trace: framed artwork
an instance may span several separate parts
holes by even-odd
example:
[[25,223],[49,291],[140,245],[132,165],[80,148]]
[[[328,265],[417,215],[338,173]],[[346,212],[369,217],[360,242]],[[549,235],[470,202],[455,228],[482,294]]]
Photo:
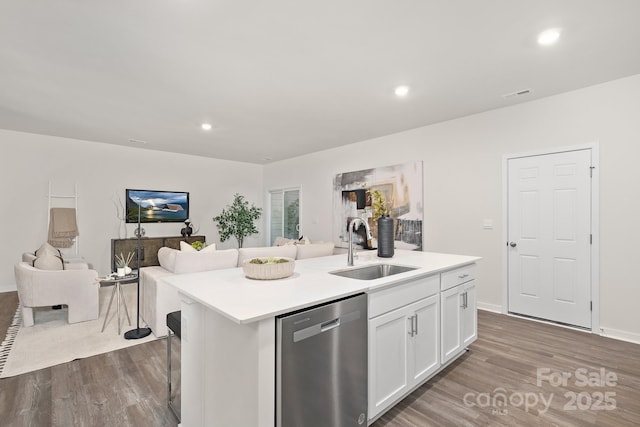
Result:
[[334,193],[333,197],[334,209],[333,225],[335,246],[346,248],[348,240],[348,224],[354,217],[359,217],[368,222],[374,237],[373,241],[367,241],[364,226],[354,234],[354,242],[363,248],[372,249],[377,248],[377,218],[383,213],[387,213],[394,221],[394,232],[395,248],[399,249],[422,250],[423,194],[423,166],[422,161],[337,174],[334,179]]

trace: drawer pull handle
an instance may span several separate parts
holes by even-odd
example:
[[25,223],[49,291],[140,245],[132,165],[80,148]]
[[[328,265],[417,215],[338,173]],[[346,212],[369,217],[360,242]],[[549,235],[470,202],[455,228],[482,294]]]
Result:
[[469,274],[464,274],[457,276],[461,279],[463,279],[469,276]]

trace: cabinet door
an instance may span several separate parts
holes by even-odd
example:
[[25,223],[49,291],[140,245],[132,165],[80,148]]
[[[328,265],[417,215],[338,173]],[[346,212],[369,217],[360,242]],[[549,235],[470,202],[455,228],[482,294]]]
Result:
[[372,418],[403,395],[409,383],[407,349],[409,333],[407,311],[405,307],[374,318],[369,321],[369,353],[368,368],[369,372],[368,417]]
[[466,347],[477,339],[477,320],[476,297],[476,291],[475,280],[473,280],[463,285],[463,301],[465,305],[462,311],[462,331],[463,347]]
[[413,335],[409,340],[409,355],[411,359],[409,363],[411,376],[411,386],[418,384],[427,378],[440,367],[439,341],[440,337],[439,296],[435,295],[420,301],[413,304],[409,307],[412,312],[409,317],[410,333],[412,324],[414,328]]
[[461,290],[464,285],[460,285],[442,292],[441,293],[441,322],[442,326],[441,339],[441,363],[446,363],[462,349],[461,325],[462,317],[462,305]]
[[[137,238],[119,239],[112,239],[112,267],[115,272],[115,255],[121,253],[126,256],[126,254],[130,252],[135,253],[139,243],[140,245],[140,266],[143,267],[159,265],[157,254],[158,250],[163,246],[163,238],[149,238],[145,237],[140,239],[140,243]],[[135,256],[129,266],[134,269],[138,268],[137,262]]]

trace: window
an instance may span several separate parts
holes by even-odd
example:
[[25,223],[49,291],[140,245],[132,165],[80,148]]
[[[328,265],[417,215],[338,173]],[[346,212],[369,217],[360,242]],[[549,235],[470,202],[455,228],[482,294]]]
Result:
[[270,230],[269,235],[270,243],[272,246],[276,238],[281,236],[286,238],[295,239],[299,239],[299,195],[300,191],[298,187],[293,189],[277,190],[270,191]]

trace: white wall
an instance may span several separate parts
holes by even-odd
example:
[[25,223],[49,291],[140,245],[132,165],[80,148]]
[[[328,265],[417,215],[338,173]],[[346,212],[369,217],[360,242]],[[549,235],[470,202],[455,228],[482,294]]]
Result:
[[[48,181],[52,182],[54,194],[73,194],[74,183],[77,183],[79,196],[77,216],[80,234],[80,254],[102,275],[109,273],[111,262],[110,246],[112,238],[118,238],[119,227],[114,200],[118,198],[124,202],[126,188],[185,191],[190,192],[190,218],[210,243],[214,242],[220,247],[238,247],[234,238],[220,244],[216,224],[211,220],[227,205],[231,203],[235,192],[241,193],[257,206],[262,207],[262,166],[221,160],[32,134],[0,130],[0,145],[3,151],[0,160],[0,192],[3,198],[0,214],[4,244],[0,246],[0,291],[15,290],[13,267],[23,252],[36,250],[47,238]],[[171,224],[144,224],[146,236],[179,236],[183,223]],[[254,246],[265,238],[263,234],[247,239],[244,246]],[[128,237],[133,237],[134,224],[128,224]]]
[[[561,95],[471,116],[268,165],[264,171],[265,190],[301,185],[301,233],[313,239],[332,240],[332,179],[337,173],[420,160],[424,161],[424,250],[482,256],[478,273],[480,278],[478,298],[481,305],[498,308],[502,305],[502,250],[504,243],[502,233],[502,157],[506,154],[598,142],[600,147],[600,209],[601,255],[600,294],[601,324],[605,334],[640,341],[640,286],[628,268],[637,262],[640,237],[640,169],[637,164],[640,159],[640,74],[631,77]],[[482,230],[483,219],[493,219],[494,230]]]

